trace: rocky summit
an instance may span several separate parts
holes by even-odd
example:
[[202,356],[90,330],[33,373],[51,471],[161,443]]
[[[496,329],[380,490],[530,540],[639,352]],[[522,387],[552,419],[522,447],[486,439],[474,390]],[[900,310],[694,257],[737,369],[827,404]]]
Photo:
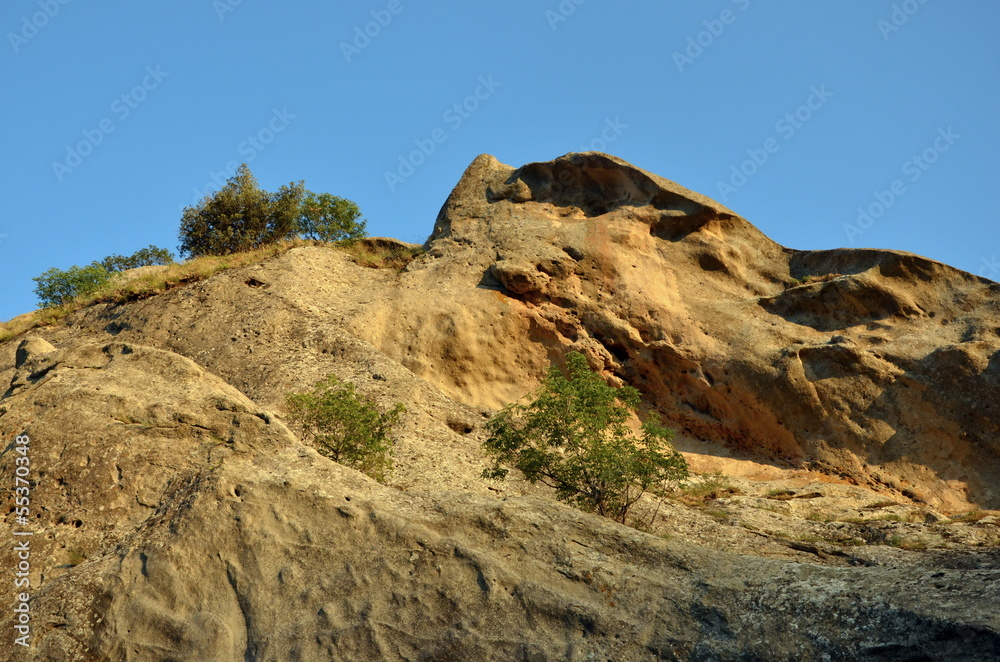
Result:
[[[2,512],[0,660],[350,661],[953,660],[1000,658],[1000,284],[907,252],[871,249],[793,250],[776,244],[746,220],[712,200],[609,155],[583,152],[515,169],[486,155],[475,158],[445,203],[422,250],[390,239],[364,239],[362,249],[420,253],[403,267],[369,268],[339,246],[305,242],[257,263],[122,303],[98,303],[0,342],[0,478],[11,495],[18,475],[29,476],[30,516],[21,521],[13,496]],[[611,384],[637,387],[645,410],[669,423],[695,475],[686,486],[640,503],[648,523],[641,531],[565,506],[540,484],[484,481],[484,424],[498,408],[534,393],[548,369],[575,349]],[[385,485],[323,457],[285,424],[285,397],[335,373],[383,406],[405,403],[394,471]]]

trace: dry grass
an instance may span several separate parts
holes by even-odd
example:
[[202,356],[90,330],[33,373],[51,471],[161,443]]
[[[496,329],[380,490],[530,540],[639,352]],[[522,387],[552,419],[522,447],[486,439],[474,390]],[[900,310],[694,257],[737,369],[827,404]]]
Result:
[[129,279],[120,277],[114,278],[104,287],[90,294],[79,297],[68,304],[40,309],[0,325],[0,343],[34,328],[53,326],[73,312],[97,303],[122,303],[148,298],[188,284],[204,280],[219,272],[243,267],[263,261],[295,247],[312,245],[331,246],[352,255],[351,247],[308,240],[292,240],[266,246],[253,251],[222,256],[205,256],[169,265],[161,269]]
[[956,522],[976,522],[987,516],[987,513],[979,510],[973,510],[968,512],[956,515],[951,518],[951,521]]
[[911,551],[925,551],[929,546],[927,542],[918,538],[907,538],[897,535],[892,535],[886,539],[885,544],[889,546]]
[[830,517],[821,513],[817,511],[811,511],[806,514],[805,519],[809,521],[827,523],[833,521]]
[[422,246],[389,245],[377,240],[346,241],[337,247],[349,255],[354,262],[360,266],[379,269],[392,269],[400,271],[423,252]]
[[883,500],[864,506],[865,510],[866,509],[872,510],[895,506],[899,504],[895,501],[889,500]]
[[702,474],[697,482],[687,484],[675,487],[669,495],[676,500],[691,506],[702,506],[707,502],[712,500],[739,494],[739,490],[733,487],[727,477],[720,472],[709,474]]
[[75,309],[69,306],[58,306],[38,310],[28,314],[19,316],[5,323],[0,324],[0,343],[17,336],[32,328],[54,325]]

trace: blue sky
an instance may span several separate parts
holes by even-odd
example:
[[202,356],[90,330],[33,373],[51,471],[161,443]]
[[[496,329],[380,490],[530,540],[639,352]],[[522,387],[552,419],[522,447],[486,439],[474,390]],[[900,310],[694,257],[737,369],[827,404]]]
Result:
[[992,0],[843,0],[835,3],[720,0],[693,2],[606,2],[579,0],[480,2],[391,0],[265,3],[261,0],[177,0],[167,3],[7,0],[0,9],[0,115],[4,133],[0,175],[6,202],[0,211],[0,321],[35,308],[33,275],[155,245],[176,249],[180,210],[227,178],[234,166],[245,160],[267,190],[292,181],[357,201],[373,233],[421,243],[431,231],[436,213],[469,162],[482,152],[515,166],[586,149],[601,149],[723,202],[784,245],[801,249],[867,246],[911,251],[1000,280],[1000,230],[997,225],[1000,73],[1000,4]]

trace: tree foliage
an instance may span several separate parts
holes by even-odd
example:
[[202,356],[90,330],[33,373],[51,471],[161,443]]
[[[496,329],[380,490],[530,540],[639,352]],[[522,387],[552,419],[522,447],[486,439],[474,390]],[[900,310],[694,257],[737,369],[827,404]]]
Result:
[[613,388],[589,368],[584,355],[574,352],[566,355],[567,375],[553,366],[535,400],[527,405],[509,404],[486,424],[489,435],[483,447],[494,459],[494,465],[483,472],[483,477],[500,480],[507,476],[509,467],[519,469],[530,482],[539,481],[554,488],[558,498],[585,510],[625,523],[629,510],[646,491],[685,479],[688,474],[686,460],[671,447],[672,432],[651,417],[642,424],[642,438],[636,438],[627,423],[640,404],[640,393],[632,387]]
[[380,482],[384,482],[391,469],[394,441],[392,434],[406,408],[400,403],[383,413],[370,401],[357,393],[353,384],[345,383],[331,375],[316,384],[311,392],[287,395],[286,401],[290,417],[315,444],[320,453],[337,462],[359,470]]
[[362,219],[359,207],[352,201],[326,193],[317,193],[306,191],[300,208],[299,231],[302,237],[330,242],[335,241],[358,239],[367,236],[366,221]]
[[325,241],[351,240],[367,236],[366,221],[362,219],[360,210],[354,202],[328,193],[316,193],[306,190],[302,181],[290,183],[272,194],[261,189],[245,162],[217,193],[205,197],[198,205],[184,208],[179,235],[181,254],[193,257],[245,252],[298,236]]
[[83,267],[75,265],[64,271],[53,267],[34,279],[37,285],[34,292],[43,308],[67,304],[78,297],[90,294],[103,288],[109,284],[116,273],[129,269],[145,266],[173,264],[173,255],[168,250],[151,245],[127,257],[115,254]]
[[300,207],[305,191],[303,182],[291,183],[272,193],[262,190],[246,164],[242,164],[234,176],[214,196],[206,196],[197,206],[184,208],[179,235],[181,253],[193,257],[208,255],[222,255],[253,250],[265,245],[292,238],[298,234]]
[[129,257],[113,254],[96,263],[103,267],[109,272],[118,272],[139,267],[159,265],[168,265],[174,263],[174,256],[169,250],[152,245],[141,249]]
[[109,283],[112,274],[100,264],[95,263],[90,265],[82,267],[75,265],[66,270],[51,268],[32,280],[36,282],[35,293],[43,307],[59,306],[69,303],[79,296],[87,295],[102,288]]

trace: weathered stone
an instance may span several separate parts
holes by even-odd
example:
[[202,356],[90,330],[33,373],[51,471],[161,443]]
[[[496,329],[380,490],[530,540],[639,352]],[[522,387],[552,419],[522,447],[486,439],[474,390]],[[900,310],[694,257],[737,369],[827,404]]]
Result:
[[23,340],[18,344],[16,352],[15,367],[20,368],[24,366],[30,359],[39,357],[56,350],[54,346],[43,338],[33,336]]
[[[59,491],[39,489],[33,505],[32,646],[27,651],[11,646],[0,648],[0,660],[315,660],[706,659],[884,659],[884,654],[970,660],[1000,654],[1000,628],[993,607],[1000,598],[1000,571],[909,567],[829,568],[743,556],[661,539],[535,496],[499,500],[468,494],[399,492],[322,458],[235,390],[178,355],[136,345],[82,345],[54,356],[54,378],[10,396],[6,417],[28,418],[33,463]],[[822,545],[795,543],[808,554],[825,557]],[[3,546],[0,563],[15,564],[13,546]],[[10,631],[13,611],[0,615],[0,626]],[[0,470],[11,472],[14,456],[0,458]]]
[[[423,255],[402,270],[364,268],[333,247],[307,246],[145,300],[86,308],[62,323],[0,344],[0,378],[11,385],[0,401],[0,478],[15,475],[14,435],[31,436],[33,649],[0,648],[0,660],[147,659],[275,660],[852,659],[989,659],[1000,656],[1000,533],[995,511],[957,514],[997,504],[1000,379],[1000,286],[911,254],[869,250],[795,251],[780,247],[722,205],[606,154],[576,154],[514,170],[485,155],[474,160],[443,208]],[[569,348],[578,350],[613,383],[638,386],[648,407],[679,429],[677,443],[697,471],[732,474],[722,485],[641,501],[650,534],[620,526],[553,502],[551,490],[515,479],[499,485],[482,480],[484,424],[494,408],[524,397]],[[388,487],[319,456],[280,422],[286,393],[305,389],[333,372],[382,404],[408,406]],[[372,250],[412,249],[396,240],[371,239]],[[0,631],[11,632],[13,613],[0,598]],[[0,568],[15,568],[14,547],[0,546]],[[0,525],[3,540],[19,527],[11,510]]]

